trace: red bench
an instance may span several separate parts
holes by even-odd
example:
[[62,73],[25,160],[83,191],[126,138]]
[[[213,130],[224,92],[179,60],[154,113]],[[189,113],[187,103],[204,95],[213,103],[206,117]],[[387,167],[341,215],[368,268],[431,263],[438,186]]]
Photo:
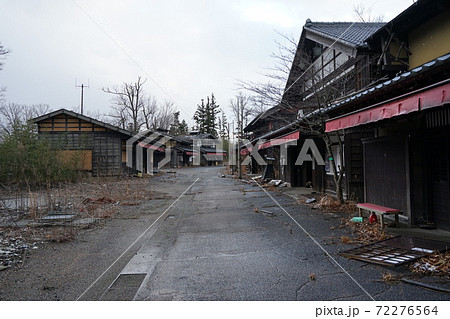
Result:
[[384,226],[384,215],[395,215],[395,222],[397,227],[399,227],[399,216],[398,216],[401,212],[400,210],[368,203],[360,203],[356,204],[359,210],[359,216],[362,217],[362,210],[367,210],[365,211],[373,212],[380,215],[380,219],[381,227],[382,229]]

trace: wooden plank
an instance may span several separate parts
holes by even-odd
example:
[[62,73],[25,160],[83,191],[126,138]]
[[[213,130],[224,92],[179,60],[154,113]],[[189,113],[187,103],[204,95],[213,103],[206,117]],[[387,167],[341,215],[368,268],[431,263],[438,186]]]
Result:
[[77,169],[82,170],[92,170],[92,150],[62,150],[59,154],[60,158],[64,162],[69,163],[73,161],[75,161],[77,165]]

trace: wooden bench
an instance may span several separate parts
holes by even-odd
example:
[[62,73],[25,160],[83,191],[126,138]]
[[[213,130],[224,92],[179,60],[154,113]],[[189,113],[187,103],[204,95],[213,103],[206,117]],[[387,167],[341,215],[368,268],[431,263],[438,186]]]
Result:
[[362,210],[367,210],[365,211],[373,212],[379,215],[380,215],[380,219],[381,227],[383,230],[384,224],[384,215],[395,215],[395,222],[397,227],[399,227],[399,216],[398,216],[401,212],[400,210],[368,203],[359,203],[355,205],[358,207],[359,211],[359,216],[362,217]]

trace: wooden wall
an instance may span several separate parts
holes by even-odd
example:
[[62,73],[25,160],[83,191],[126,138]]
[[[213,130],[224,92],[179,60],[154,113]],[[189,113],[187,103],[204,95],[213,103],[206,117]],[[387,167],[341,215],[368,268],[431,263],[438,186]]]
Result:
[[104,127],[64,114],[61,114],[56,116],[42,121],[38,123],[39,128],[39,132],[99,132],[112,131]]
[[122,162],[124,158],[124,144],[127,137],[120,133],[84,120],[73,117],[69,115],[61,114],[37,123],[39,132],[49,138],[55,147],[66,151],[73,150],[81,151],[82,156],[80,166],[82,170],[86,170],[91,172],[93,176],[117,176],[122,174]]

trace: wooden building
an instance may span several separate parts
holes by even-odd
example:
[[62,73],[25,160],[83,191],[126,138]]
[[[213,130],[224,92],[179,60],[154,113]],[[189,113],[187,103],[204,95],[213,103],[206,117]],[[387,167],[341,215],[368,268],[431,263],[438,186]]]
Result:
[[80,163],[79,168],[84,171],[91,173],[94,176],[120,176],[128,171],[125,164],[126,160],[126,141],[132,137],[132,133],[128,131],[69,110],[61,109],[33,119],[31,121],[37,124],[39,133],[50,139],[55,148],[61,149],[63,156],[68,157],[76,156]]
[[[318,22],[313,22],[308,19],[303,29],[282,98],[280,104],[258,116],[245,128],[254,146],[263,141],[258,147],[262,155],[272,160],[275,178],[289,182],[293,186],[312,187],[317,190],[333,192],[335,187],[328,160],[324,165],[319,165],[315,160],[305,162],[301,165],[296,165],[299,154],[306,141],[313,140],[324,159],[329,159],[324,142],[302,118],[325,106],[317,104],[317,94],[321,94],[321,99],[331,100],[340,98],[362,88],[372,81],[374,74],[372,66],[373,57],[369,50],[365,39],[381,28],[385,23]],[[281,158],[281,149],[286,143],[296,141],[296,145],[288,145],[286,158]],[[333,158],[339,158],[337,153],[338,149],[333,145]],[[264,170],[259,167],[254,172]]]
[[379,76],[385,78],[371,87],[334,104],[328,111],[331,118],[326,124],[326,132],[334,132],[339,131],[345,133],[346,167],[348,186],[351,192],[356,193],[359,200],[402,210],[401,220],[411,226],[421,224],[434,223],[442,229],[450,230],[450,35],[450,5],[449,1],[431,0],[419,0],[366,40],[370,49],[378,53]]

